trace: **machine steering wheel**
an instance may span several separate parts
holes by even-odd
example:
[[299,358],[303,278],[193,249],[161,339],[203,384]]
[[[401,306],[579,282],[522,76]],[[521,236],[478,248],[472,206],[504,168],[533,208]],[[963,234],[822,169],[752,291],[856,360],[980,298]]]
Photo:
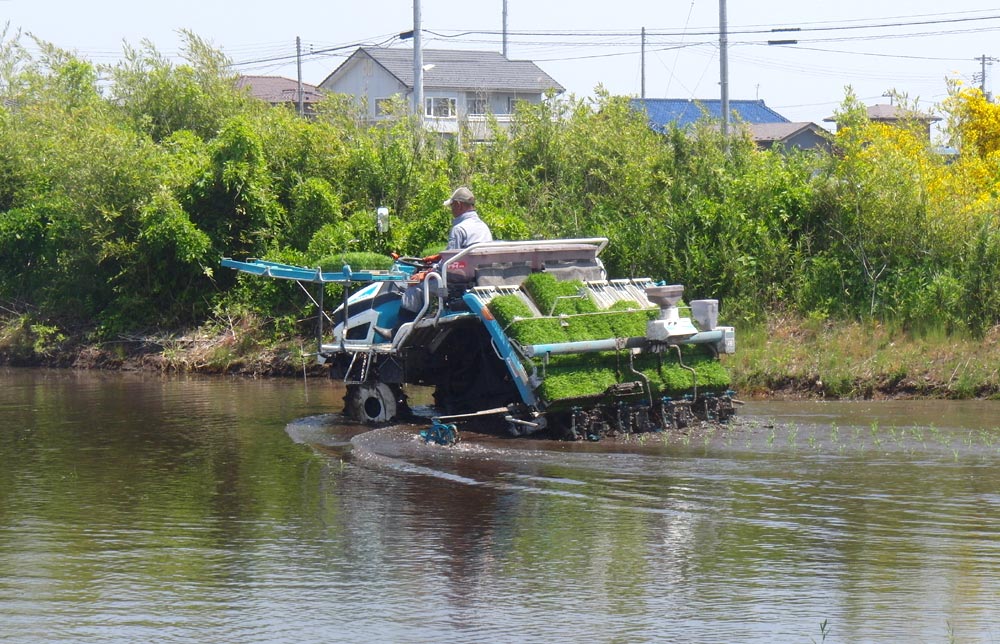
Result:
[[424,258],[408,256],[400,256],[394,258],[397,263],[419,269],[426,269],[433,265],[433,263]]

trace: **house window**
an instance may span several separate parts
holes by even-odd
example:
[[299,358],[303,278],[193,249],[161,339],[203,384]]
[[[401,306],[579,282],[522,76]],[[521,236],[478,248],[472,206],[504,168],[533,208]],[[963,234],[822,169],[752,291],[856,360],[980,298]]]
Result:
[[456,99],[452,97],[429,97],[425,99],[425,115],[429,117],[452,118],[456,117]]
[[467,96],[467,112],[469,115],[480,116],[488,114],[488,100],[486,97],[479,95]]

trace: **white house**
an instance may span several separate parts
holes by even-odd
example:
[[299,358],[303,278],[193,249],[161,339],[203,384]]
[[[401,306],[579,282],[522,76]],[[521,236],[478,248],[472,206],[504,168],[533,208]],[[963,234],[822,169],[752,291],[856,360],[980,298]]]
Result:
[[[467,124],[474,139],[482,140],[488,137],[486,125],[488,115],[494,115],[501,126],[508,123],[517,101],[540,102],[548,91],[561,92],[565,89],[531,61],[509,60],[499,53],[473,50],[443,50],[423,49],[423,66],[424,124],[429,129],[446,134],[458,134],[461,122]],[[413,49],[364,48],[357,50],[319,85],[320,90],[357,96],[364,104],[369,119],[374,122],[389,116],[386,111],[388,101],[400,96],[411,103],[414,86]]]

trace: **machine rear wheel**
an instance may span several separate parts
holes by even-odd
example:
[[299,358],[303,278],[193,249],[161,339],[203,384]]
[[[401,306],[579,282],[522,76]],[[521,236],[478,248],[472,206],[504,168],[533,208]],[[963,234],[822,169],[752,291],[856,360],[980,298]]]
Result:
[[349,385],[345,397],[345,413],[352,419],[369,424],[374,424],[390,422],[406,411],[405,401],[400,388],[381,382],[373,382],[357,385]]

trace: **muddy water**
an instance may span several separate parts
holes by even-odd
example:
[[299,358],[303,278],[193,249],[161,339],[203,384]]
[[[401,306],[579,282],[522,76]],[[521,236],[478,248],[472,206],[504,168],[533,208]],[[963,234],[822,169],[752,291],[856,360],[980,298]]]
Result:
[[416,425],[371,430],[346,424],[335,413],[341,394],[327,382],[172,379],[134,375],[15,370],[0,372],[0,642],[326,642],[387,641],[802,642],[999,641],[1000,632],[1000,404],[987,402],[751,403],[731,426],[591,445],[498,439],[465,431],[457,447],[428,446],[415,438]]

